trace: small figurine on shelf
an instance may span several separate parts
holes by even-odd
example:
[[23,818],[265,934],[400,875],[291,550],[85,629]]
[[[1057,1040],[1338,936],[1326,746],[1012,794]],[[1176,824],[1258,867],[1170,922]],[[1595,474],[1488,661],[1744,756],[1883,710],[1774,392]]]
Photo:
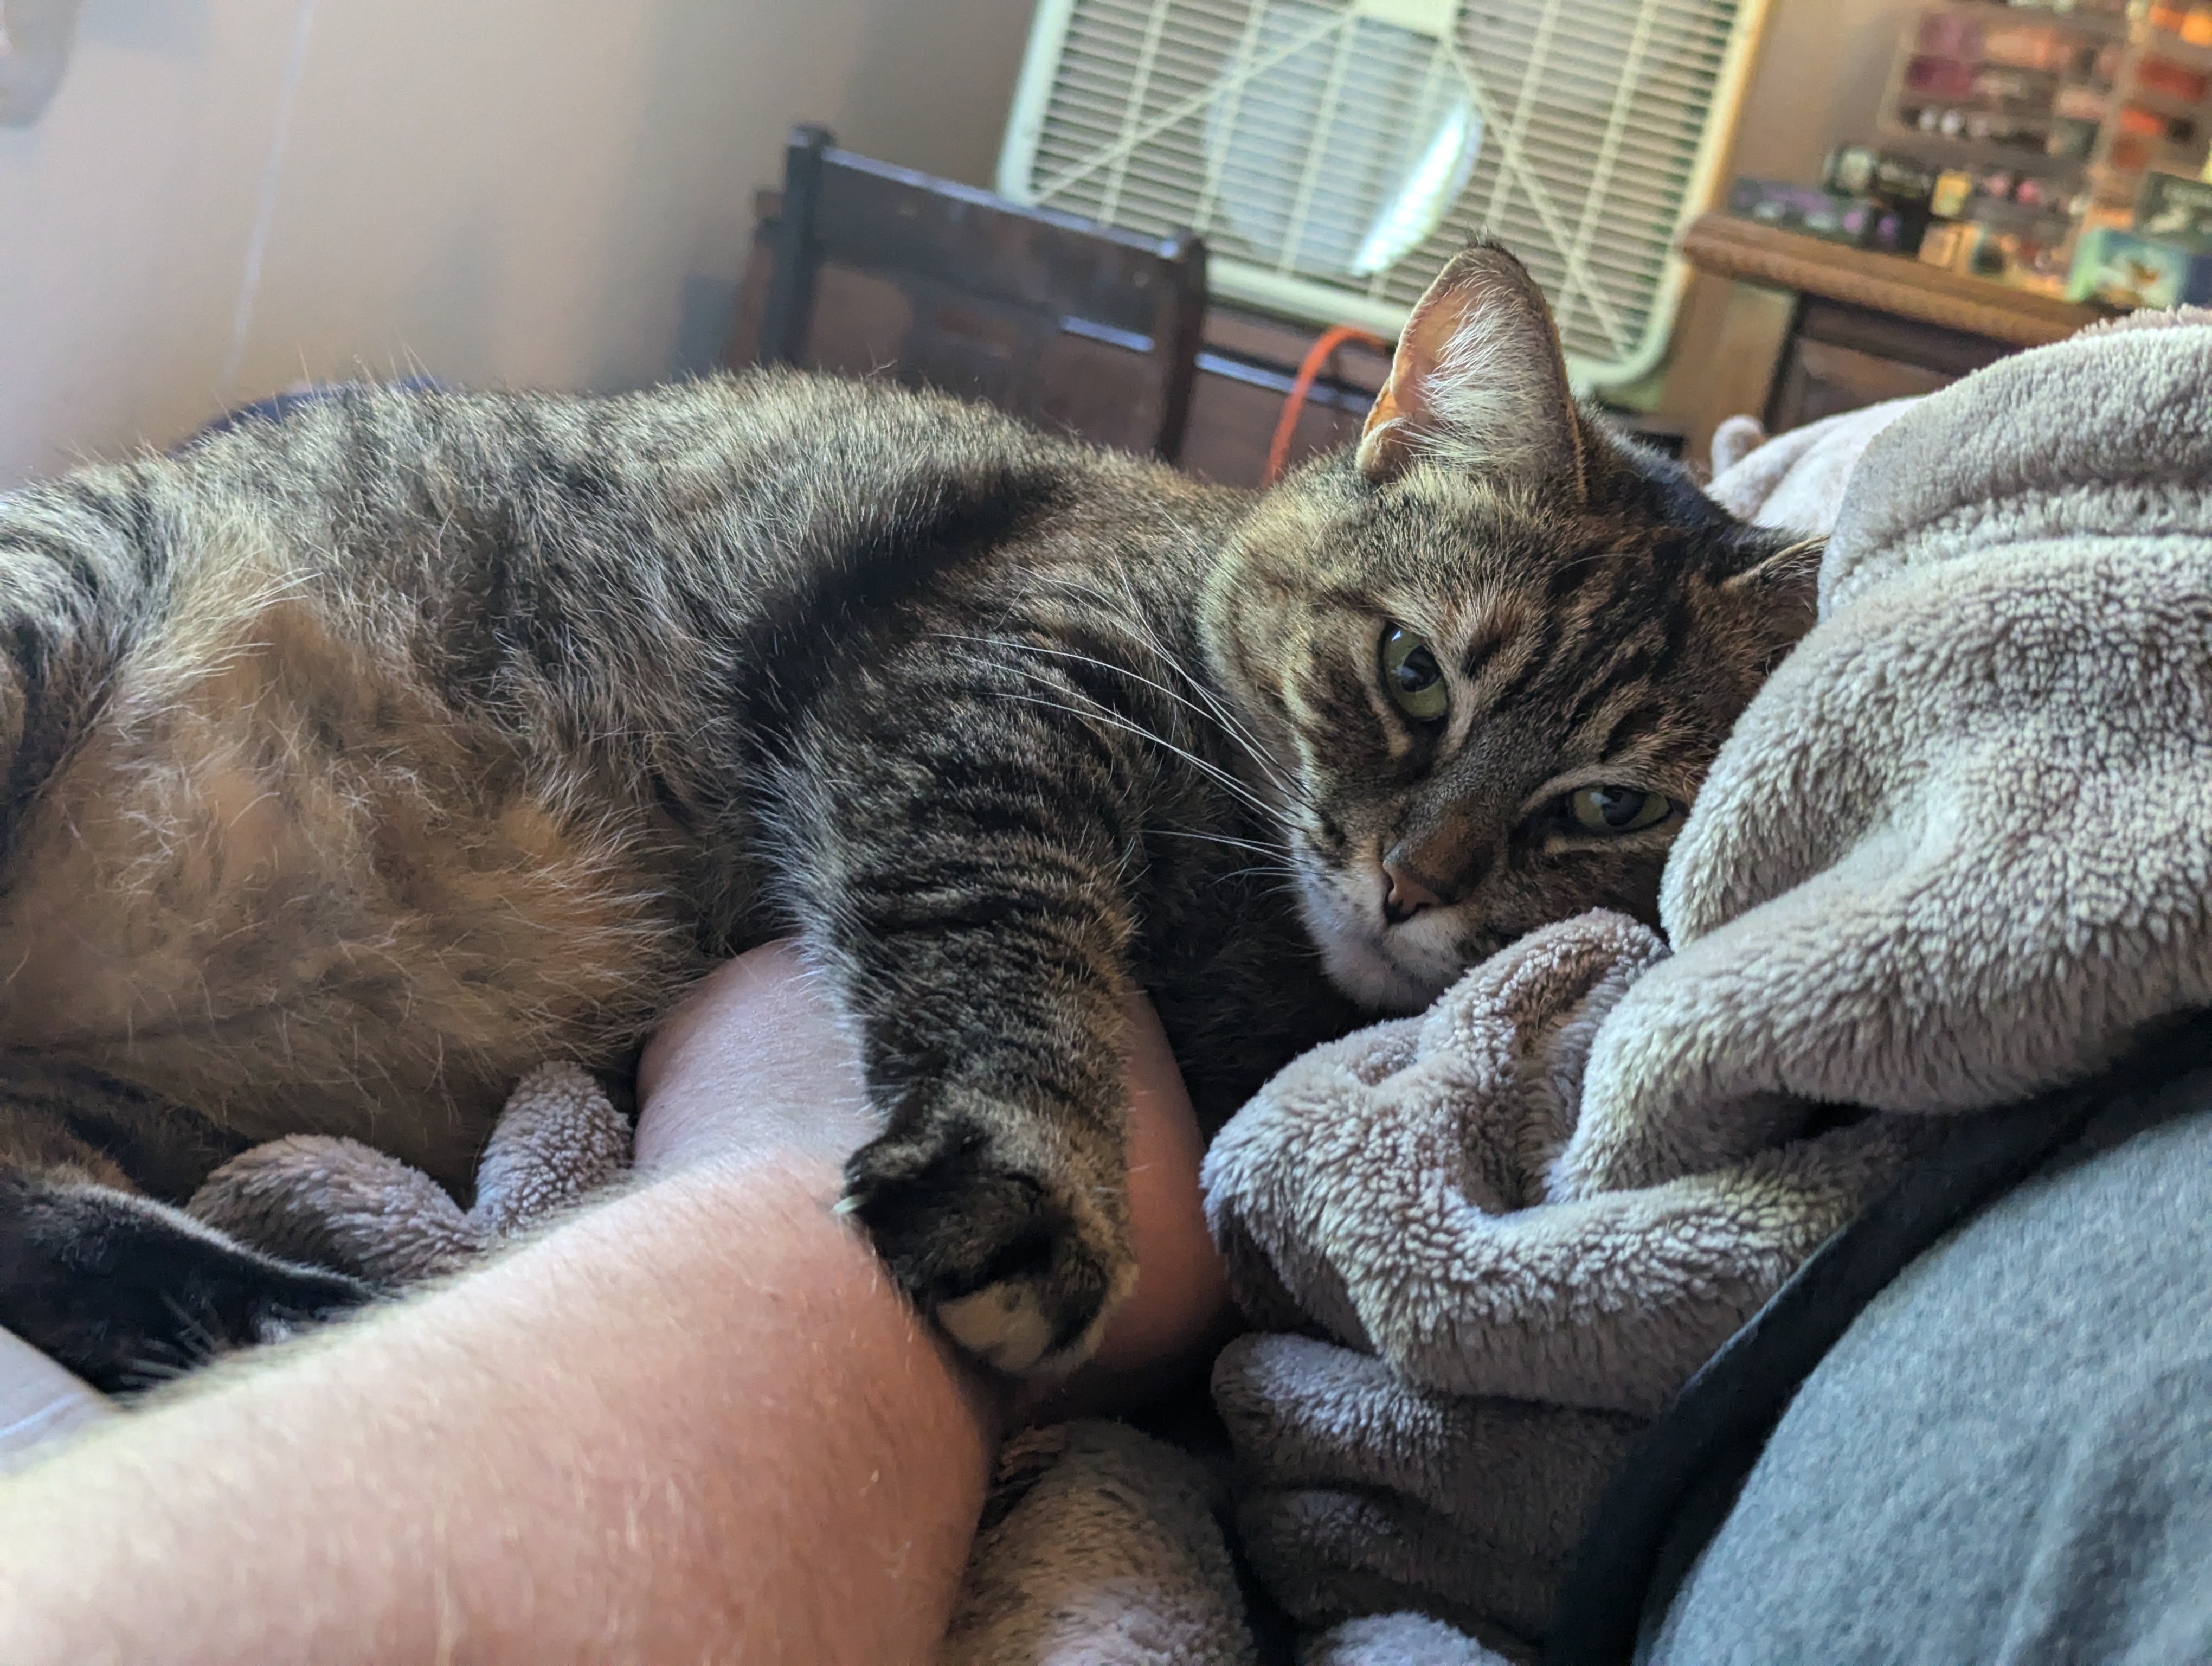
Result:
[[2096,228],[2084,233],[2076,252],[2066,299],[2094,301],[2121,308],[2159,308],[2212,302],[2212,255],[2199,253],[2115,228]]
[[2160,172],[2146,174],[2135,208],[2133,229],[2139,234],[2199,252],[2212,250],[2212,183]]

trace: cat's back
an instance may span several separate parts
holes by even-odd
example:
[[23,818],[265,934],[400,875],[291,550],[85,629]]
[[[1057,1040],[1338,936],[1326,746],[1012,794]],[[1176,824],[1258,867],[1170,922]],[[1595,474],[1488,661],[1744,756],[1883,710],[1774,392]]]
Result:
[[1052,439],[987,408],[879,382],[757,369],[605,396],[351,386],[332,389],[274,421],[247,419],[156,465],[159,490],[173,511],[205,524],[251,514],[312,561],[413,587],[426,551],[453,563],[530,567],[537,558],[562,563],[562,576],[575,583],[637,581],[711,566],[719,588],[740,595],[800,581],[806,564],[911,541],[951,507],[998,503],[1011,515],[1115,465],[1098,453]]

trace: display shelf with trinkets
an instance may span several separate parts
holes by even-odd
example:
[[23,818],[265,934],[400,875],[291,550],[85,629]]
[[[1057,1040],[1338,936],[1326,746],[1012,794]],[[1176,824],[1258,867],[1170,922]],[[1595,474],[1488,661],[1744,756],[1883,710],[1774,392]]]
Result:
[[1708,434],[1722,404],[1742,410],[1761,387],[1771,429],[1897,393],[1926,391],[2011,350],[2057,337],[2115,309],[2212,302],[2212,0],[1936,1],[1914,11],[1900,33],[1890,77],[1858,140],[1836,149],[1818,185],[1740,178],[1723,214],[1701,218],[1684,241],[1693,265],[1735,280],[1710,331],[1730,343],[1729,371],[1694,374],[1677,403],[1694,438]]

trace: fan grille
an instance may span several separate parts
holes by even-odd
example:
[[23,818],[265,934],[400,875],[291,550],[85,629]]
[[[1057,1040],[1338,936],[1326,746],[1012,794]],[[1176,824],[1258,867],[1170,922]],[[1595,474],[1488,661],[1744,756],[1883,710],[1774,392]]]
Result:
[[[1733,67],[1759,9],[1755,0],[1469,0],[1436,5],[1440,36],[1385,21],[1407,8],[1356,0],[1045,0],[1009,140],[1000,186],[1009,195],[1155,235],[1188,227],[1207,238],[1216,289],[1312,317],[1395,326],[1437,268],[1472,236],[1486,231],[1515,249],[1553,299],[1565,345],[1589,380],[1648,363],[1670,321],[1672,244],[1701,184],[1717,117],[1729,114]],[[1425,236],[1418,213],[1379,271],[1358,269],[1358,252],[1378,247],[1376,228],[1427,154],[1431,184],[1451,194]],[[1431,137],[1459,112],[1480,136],[1470,162],[1440,179]]]

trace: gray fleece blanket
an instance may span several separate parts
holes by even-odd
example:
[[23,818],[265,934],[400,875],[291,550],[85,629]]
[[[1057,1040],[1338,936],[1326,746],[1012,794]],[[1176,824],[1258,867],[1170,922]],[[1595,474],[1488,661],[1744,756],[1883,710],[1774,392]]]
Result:
[[[1588,1509],[1643,1421],[1954,1113],[2003,1104],[2097,1068],[2148,1022],[2212,1000],[2212,313],[2136,318],[2003,362],[1841,438],[1862,459],[1784,436],[1844,489],[1822,577],[1820,623],[1753,702],[1719,757],[1668,866],[1662,903],[1667,939],[1604,914],[1552,927],[1475,970],[1424,1017],[1378,1025],[1296,1061],[1231,1123],[1207,1157],[1209,1219],[1255,1326],[1217,1365],[1215,1398],[1235,1441],[1235,1532],[1253,1572],[1302,1627],[1304,1666],[1498,1661],[1533,1656]],[[1120,1605],[1217,1616],[1166,1652],[1014,1622],[1026,1596],[956,1633],[946,1657],[962,1663],[1251,1660],[1254,1640],[1213,1561],[1203,1490],[1151,1509],[1143,1444],[1124,1441],[1111,1481],[1136,1544],[1207,1547],[1137,1560],[1089,1537],[1084,1565],[1111,1569]],[[1037,1510],[1019,1547],[1030,1570],[1055,1564],[1052,1511]],[[1003,1552],[987,1534],[974,1578],[994,1582]],[[1034,1478],[1009,1472],[1006,1494],[1034,1497]]]

